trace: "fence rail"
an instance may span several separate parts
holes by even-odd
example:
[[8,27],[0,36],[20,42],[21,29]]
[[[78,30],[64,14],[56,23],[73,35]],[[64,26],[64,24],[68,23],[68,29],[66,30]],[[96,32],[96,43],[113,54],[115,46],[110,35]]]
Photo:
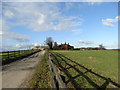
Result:
[[49,52],[49,61],[48,61],[50,69],[50,72],[52,84],[52,88],[56,88],[57,89],[62,88],[66,88],[65,82],[63,80],[59,72],[60,71],[59,68],[57,68],[54,64],[52,60],[51,54]]
[[0,52],[0,64],[2,62],[3,65],[14,61],[18,59],[20,59],[33,54],[40,51],[41,50],[20,50],[16,51],[4,51]]

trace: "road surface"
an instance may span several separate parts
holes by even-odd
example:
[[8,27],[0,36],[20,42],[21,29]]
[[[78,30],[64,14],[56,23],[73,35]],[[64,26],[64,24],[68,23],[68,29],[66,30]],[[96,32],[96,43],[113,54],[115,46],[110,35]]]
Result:
[[45,51],[40,51],[42,52],[39,52],[35,54],[23,59],[9,64],[2,67],[2,88],[25,88],[27,85],[27,83],[30,79],[35,69],[35,68],[40,60],[41,55],[43,55]]

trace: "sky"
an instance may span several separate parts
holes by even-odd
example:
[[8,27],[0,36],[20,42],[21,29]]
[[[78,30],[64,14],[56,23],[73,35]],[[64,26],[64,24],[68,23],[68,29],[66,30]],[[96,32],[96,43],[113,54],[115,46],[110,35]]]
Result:
[[2,29],[0,32],[0,36],[2,39],[1,43],[3,51],[4,50],[8,49],[6,50],[27,49],[31,47],[31,48],[38,45],[44,45],[45,41],[47,37],[52,37],[53,41],[57,42],[59,44],[64,43],[68,43],[76,48],[85,47],[97,47],[101,44],[102,44],[108,49],[114,48],[118,48],[118,23],[120,19],[120,17],[118,14],[118,2],[66,2],[2,2],[2,4],[0,4],[1,7],[2,5],[2,10],[0,10],[0,15],[2,16],[0,19],[0,25],[2,25]]

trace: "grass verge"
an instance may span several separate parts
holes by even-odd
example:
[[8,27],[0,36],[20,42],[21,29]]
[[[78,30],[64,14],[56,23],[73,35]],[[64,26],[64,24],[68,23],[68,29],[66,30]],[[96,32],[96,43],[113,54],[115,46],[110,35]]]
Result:
[[35,73],[34,73],[32,78],[29,82],[28,88],[51,88],[50,76],[50,72],[48,62],[48,53],[46,50],[45,54],[41,57],[41,60],[36,68]]

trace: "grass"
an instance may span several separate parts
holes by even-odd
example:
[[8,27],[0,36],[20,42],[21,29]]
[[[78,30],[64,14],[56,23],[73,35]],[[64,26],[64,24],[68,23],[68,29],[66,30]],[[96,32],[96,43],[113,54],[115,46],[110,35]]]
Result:
[[41,60],[36,68],[35,72],[31,80],[30,80],[28,88],[51,88],[50,75],[49,66],[47,62],[48,62],[48,57],[47,52],[42,56]]
[[[92,83],[92,81],[96,84],[100,86],[104,85],[104,84],[106,81],[101,78],[97,77],[99,76],[94,75],[89,72],[85,73],[87,71],[74,63],[72,62],[71,62],[65,58],[63,57],[61,58],[57,56],[56,52],[57,53],[59,53],[63,55],[68,57],[74,61],[80,64],[89,69],[93,69],[91,70],[94,71],[94,72],[107,78],[112,78],[110,79],[116,82],[118,82],[118,52],[116,51],[106,51],[108,50],[102,51],[102,50],[97,51],[93,50],[95,51],[90,50],[86,51],[88,50],[82,51],[65,51],[61,50],[57,50],[53,51],[50,52],[53,52],[60,64],[66,68],[68,68],[70,69],[67,69],[69,74],[73,77],[78,75],[80,76],[74,79],[76,82],[78,86],[78,87],[87,88],[91,88],[95,86],[91,85]],[[106,87],[113,87],[111,88],[116,87],[111,84],[106,85]],[[78,74],[78,72],[76,72],[75,68],[77,68],[81,73],[81,75]],[[87,79],[84,77],[89,77],[90,80],[93,80],[90,82],[88,82],[88,78]],[[67,64],[65,62],[66,60],[66,62],[73,66],[73,67],[70,68],[69,65]],[[67,79],[71,79],[67,76],[66,77]],[[63,59],[64,61],[62,61],[62,59],[63,58]]]

